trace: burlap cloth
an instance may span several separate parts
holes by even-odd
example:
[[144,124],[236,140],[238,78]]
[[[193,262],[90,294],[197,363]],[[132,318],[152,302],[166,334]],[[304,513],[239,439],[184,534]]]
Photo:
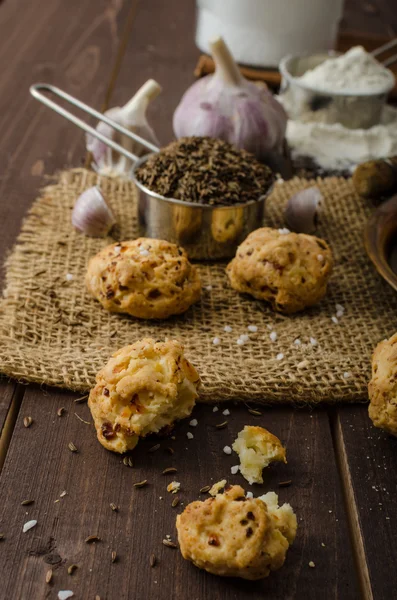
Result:
[[[371,210],[354,192],[350,181],[335,177],[316,181],[325,198],[317,234],[328,240],[333,250],[336,264],[326,299],[317,307],[298,315],[285,317],[274,313],[263,303],[238,294],[229,287],[222,263],[198,265],[203,285],[202,300],[184,315],[161,322],[140,321],[126,316],[109,314],[85,292],[83,280],[88,259],[113,239],[87,238],[71,227],[71,211],[75,200],[81,191],[99,182],[97,174],[81,169],[61,173],[55,184],[45,188],[29,212],[15,246],[6,263],[6,288],[0,306],[0,371],[15,378],[85,391],[93,384],[95,375],[114,350],[145,336],[180,338],[184,342],[187,354],[199,371],[203,379],[202,399],[206,401],[251,400],[279,403],[361,401],[367,398],[367,383],[370,376],[370,358],[374,345],[396,329],[397,295],[378,275],[366,256],[363,246],[363,226]],[[135,193],[133,183],[101,178],[100,185],[120,224],[120,239],[136,238]],[[276,187],[267,204],[266,224],[278,227],[284,226],[282,216],[285,203],[293,192],[313,184],[305,180],[295,179]],[[258,327],[258,333],[250,333],[250,340],[241,347],[235,341],[251,324]],[[345,307],[345,314],[336,325],[332,320],[337,302]],[[274,343],[269,337],[271,326],[278,335]],[[223,331],[226,324],[234,328],[230,334]],[[220,345],[213,345],[213,337],[220,337]],[[74,278],[68,282],[66,274],[71,274]],[[293,343],[298,338],[302,345]]]

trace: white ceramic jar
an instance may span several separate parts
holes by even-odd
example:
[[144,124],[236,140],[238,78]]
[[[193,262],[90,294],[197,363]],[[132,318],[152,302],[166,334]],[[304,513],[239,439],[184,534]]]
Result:
[[197,0],[197,17],[196,44],[204,52],[209,52],[208,44],[210,40],[219,36],[224,38],[236,60],[241,63],[257,66],[265,66],[276,67],[282,57],[288,54],[299,54],[303,52],[315,52],[333,48],[342,14],[344,0]]

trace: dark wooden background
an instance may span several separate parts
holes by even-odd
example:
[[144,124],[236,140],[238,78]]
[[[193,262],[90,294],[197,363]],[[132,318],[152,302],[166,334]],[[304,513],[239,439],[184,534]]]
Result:
[[[87,405],[74,403],[76,396],[69,392],[22,385],[4,379],[0,381],[0,468],[0,534],[0,596],[1,600],[56,598],[59,590],[71,589],[78,599],[120,600],[125,599],[183,600],[264,598],[273,599],[382,599],[394,597],[397,585],[396,564],[396,441],[371,426],[365,406],[322,407],[318,409],[262,408],[262,416],[252,416],[243,405],[231,406],[227,429],[218,430],[213,426],[226,418],[203,404],[194,411],[199,422],[192,440],[186,440],[187,423],[178,424],[175,441],[163,440],[157,453],[147,453],[154,440],[145,441],[134,455],[134,468],[124,466],[120,457],[105,451],[95,440],[93,429],[75,416],[91,421]],[[39,80],[53,83],[98,108],[124,103],[145,80],[153,76],[165,89],[151,109],[151,119],[163,143],[172,138],[171,117],[178,100],[189,83],[199,54],[194,44],[194,0],[50,0],[3,0],[0,4],[0,198],[0,253],[5,257],[17,234],[24,214],[48,175],[62,167],[80,165],[86,160],[82,133],[28,96],[28,85]],[[282,570],[257,583],[213,577],[183,560],[179,552],[161,545],[166,533],[175,539],[175,515],[183,506],[173,508],[166,487],[171,477],[160,474],[165,467],[177,466],[176,478],[182,485],[180,500],[185,504],[199,496],[199,488],[224,477],[247,486],[241,476],[228,476],[236,459],[221,452],[224,445],[231,443],[244,424],[263,424],[287,443],[288,465],[269,468],[264,485],[254,489],[258,494],[273,488],[296,509],[299,523],[298,537]],[[348,0],[341,29],[389,38],[397,35],[397,0]],[[24,522],[37,518],[37,527],[22,534]],[[135,489],[132,483],[148,478],[148,487]],[[84,542],[89,535],[99,535],[100,541],[91,545]],[[34,419],[30,429],[22,425],[26,415]],[[151,569],[149,562],[151,552],[157,556],[157,565]],[[279,481],[291,479],[291,487],[278,488]],[[45,583],[46,572],[53,568],[52,583]],[[71,576],[66,569],[74,563],[79,567]],[[71,454],[67,445],[72,441],[79,451]],[[118,513],[110,510],[111,501],[119,506]],[[111,551],[117,551],[118,560],[112,564]],[[20,504],[27,498],[35,502],[27,507]],[[61,418],[56,415],[60,407],[67,409]],[[164,449],[172,444],[174,456]]]

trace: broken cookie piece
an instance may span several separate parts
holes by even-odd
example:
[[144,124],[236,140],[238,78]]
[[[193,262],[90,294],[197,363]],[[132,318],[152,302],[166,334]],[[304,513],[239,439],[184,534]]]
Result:
[[[191,561],[198,567],[217,575],[255,580],[266,577],[273,571],[283,566],[289,546],[295,539],[297,526],[296,516],[289,505],[278,506],[278,496],[272,492],[260,498],[247,498],[243,489],[239,486],[232,486],[223,493],[203,501],[196,501],[189,504],[181,514],[177,516],[176,524],[181,552],[184,558]],[[266,501],[266,496],[269,500],[269,506]]]
[[263,483],[262,470],[272,462],[279,461],[286,463],[286,451],[278,438],[262,427],[256,426],[245,426],[243,430],[239,432],[238,436],[232,446],[233,450],[239,455],[240,461],[240,471],[243,476],[250,484],[255,483]]

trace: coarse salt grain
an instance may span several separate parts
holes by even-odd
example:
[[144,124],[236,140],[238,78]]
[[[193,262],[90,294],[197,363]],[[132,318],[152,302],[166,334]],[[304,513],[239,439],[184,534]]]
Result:
[[229,409],[225,409],[222,414],[226,416],[230,415],[230,413]]
[[338,310],[336,313],[336,317],[338,318],[342,318],[344,314],[344,311]]
[[254,325],[248,325],[248,328],[247,326],[248,331],[255,333],[258,331],[258,327]]
[[191,432],[187,432],[186,436],[187,436],[188,439],[193,439],[194,436],[193,435]]
[[333,323],[338,324],[339,322],[336,316],[332,316],[331,319]]
[[335,309],[338,311],[342,311],[343,313],[345,309],[344,308],[342,305],[337,303],[335,306]]
[[277,333],[274,331],[272,331],[269,336],[271,341],[274,342],[277,340]]
[[213,345],[219,345],[221,341],[219,337],[214,337],[212,341]]
[[141,250],[140,248],[140,252],[139,250],[141,256],[145,256],[143,257],[149,256],[149,251],[147,249],[143,248]]
[[213,407],[213,412],[216,413],[214,412],[218,412],[219,408],[216,406]]
[[231,473],[234,475],[238,473],[239,469],[239,465],[236,465],[231,467]]
[[24,533],[31,529],[37,525],[37,520],[31,520],[27,522],[23,525],[23,533]]
[[312,337],[310,337],[310,342],[312,346],[316,346],[318,343],[316,339]]
[[223,452],[228,455],[230,455],[232,452],[232,450],[230,446],[226,446],[223,448]]
[[300,346],[301,345],[301,341],[299,338],[294,340],[294,344],[297,346]]
[[248,498],[252,499],[253,497],[253,493],[249,491],[246,493],[246,498]]
[[227,334],[228,333],[232,332],[232,327],[228,325],[227,324],[224,328],[224,330]]
[[343,375],[344,378],[347,379],[351,377],[351,372],[344,372]]
[[313,568],[315,567],[315,563],[312,561],[311,561],[307,564],[309,564],[309,567]]
[[114,253],[117,255],[119,255],[121,251],[121,247],[122,246],[118,245],[114,247]]
[[317,258],[319,262],[323,262],[324,260],[324,256],[321,254],[319,254],[318,253]]
[[236,341],[237,345],[241,346],[244,345],[245,341],[240,338],[239,337]]
[[278,229],[279,230],[277,231],[281,234],[285,235],[290,233],[290,230],[287,228],[282,228]]
[[248,339],[250,339],[248,334],[242,334],[241,336],[240,334],[240,338],[244,343],[248,341],[250,340]]
[[66,278],[67,281],[72,281],[73,279],[73,275],[71,273],[67,273],[65,278]]
[[278,360],[282,360],[284,358],[284,354],[283,353],[279,353],[278,355],[277,353],[276,359]]
[[70,590],[62,590],[58,592],[58,600],[67,600],[73,596],[75,594]]
[[192,419],[189,423],[190,426],[195,427],[199,424],[198,423],[197,419]]
[[208,285],[204,288],[208,291],[211,291],[212,289],[212,285]]

